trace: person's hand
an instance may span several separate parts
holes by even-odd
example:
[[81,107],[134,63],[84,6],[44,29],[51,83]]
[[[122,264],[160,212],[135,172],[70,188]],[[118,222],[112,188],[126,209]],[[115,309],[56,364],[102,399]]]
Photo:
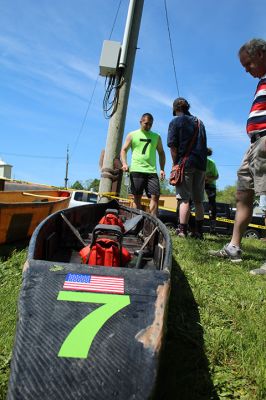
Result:
[[124,164],[123,162],[122,167],[123,172],[128,172],[129,170],[129,168],[127,164],[125,162]]
[[161,170],[160,173],[160,180],[164,180],[165,178],[165,171]]

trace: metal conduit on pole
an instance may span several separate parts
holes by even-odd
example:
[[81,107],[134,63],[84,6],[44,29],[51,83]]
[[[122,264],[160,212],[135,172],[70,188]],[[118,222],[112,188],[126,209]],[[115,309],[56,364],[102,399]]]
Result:
[[127,56],[129,43],[130,37],[130,32],[131,32],[135,6],[136,0],[131,0],[129,6],[127,18],[125,28],[120,58],[119,63],[119,67],[124,68],[126,67],[127,63]]
[[[122,75],[123,83],[119,91],[119,98],[116,112],[110,119],[104,156],[102,170],[114,170],[114,160],[120,158],[120,153],[122,144],[126,115],[129,95],[134,65],[136,51],[144,0],[131,0],[129,7],[121,54],[122,54],[124,59],[120,58],[120,62],[123,63],[123,70]],[[112,188],[112,179],[109,177],[104,177],[102,176],[100,181],[99,194],[100,192],[99,202],[107,202],[108,198],[100,194],[110,193]],[[117,192],[119,192],[121,188],[117,187]]]

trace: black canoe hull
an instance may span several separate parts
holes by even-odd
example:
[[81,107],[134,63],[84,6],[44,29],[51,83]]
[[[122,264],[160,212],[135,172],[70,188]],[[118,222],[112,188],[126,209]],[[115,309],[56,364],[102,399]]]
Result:
[[[23,276],[23,282],[19,303],[19,317],[12,360],[8,397],[9,400],[25,399],[29,400],[38,398],[52,400],[65,399],[117,399],[121,400],[134,399],[142,400],[152,398],[155,389],[164,333],[170,287],[171,243],[168,233],[161,222],[143,213],[144,221],[140,231],[158,226],[158,234],[153,240],[153,249],[164,246],[163,257],[156,267],[154,260],[150,261],[140,269],[129,268],[91,267],[75,262],[62,262],[57,257],[63,252],[52,252],[53,245],[49,243],[47,248],[43,239],[57,228],[57,240],[64,238],[65,245],[75,239],[61,222],[55,215],[43,222],[34,234],[29,249],[29,256]],[[103,277],[110,276],[124,280],[124,294],[100,292],[84,292],[63,289],[67,273]],[[85,229],[91,230],[90,224],[98,223],[98,207],[93,205],[74,208],[71,214],[67,212],[66,216],[76,225],[85,237]],[[139,213],[125,208],[121,212],[133,214],[131,217]],[[106,206],[100,205],[102,215]],[[43,259],[45,254],[54,260]],[[90,221],[84,219],[86,212]],[[156,258],[160,255],[157,248]]]

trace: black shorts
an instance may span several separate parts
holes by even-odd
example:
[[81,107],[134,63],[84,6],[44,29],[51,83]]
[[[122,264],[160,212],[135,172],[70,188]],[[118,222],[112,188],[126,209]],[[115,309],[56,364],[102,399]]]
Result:
[[145,191],[147,196],[154,195],[159,196],[160,194],[160,187],[158,175],[154,173],[130,172],[130,176],[131,188],[131,193],[134,195],[142,195],[145,189]]

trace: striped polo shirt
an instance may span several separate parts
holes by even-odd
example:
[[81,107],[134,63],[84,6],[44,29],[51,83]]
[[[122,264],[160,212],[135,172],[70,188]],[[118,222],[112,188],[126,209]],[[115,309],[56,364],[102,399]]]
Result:
[[260,134],[266,132],[266,74],[260,80],[257,87],[255,94],[254,100],[252,104],[251,108],[247,122],[247,133],[251,139],[254,134]]

